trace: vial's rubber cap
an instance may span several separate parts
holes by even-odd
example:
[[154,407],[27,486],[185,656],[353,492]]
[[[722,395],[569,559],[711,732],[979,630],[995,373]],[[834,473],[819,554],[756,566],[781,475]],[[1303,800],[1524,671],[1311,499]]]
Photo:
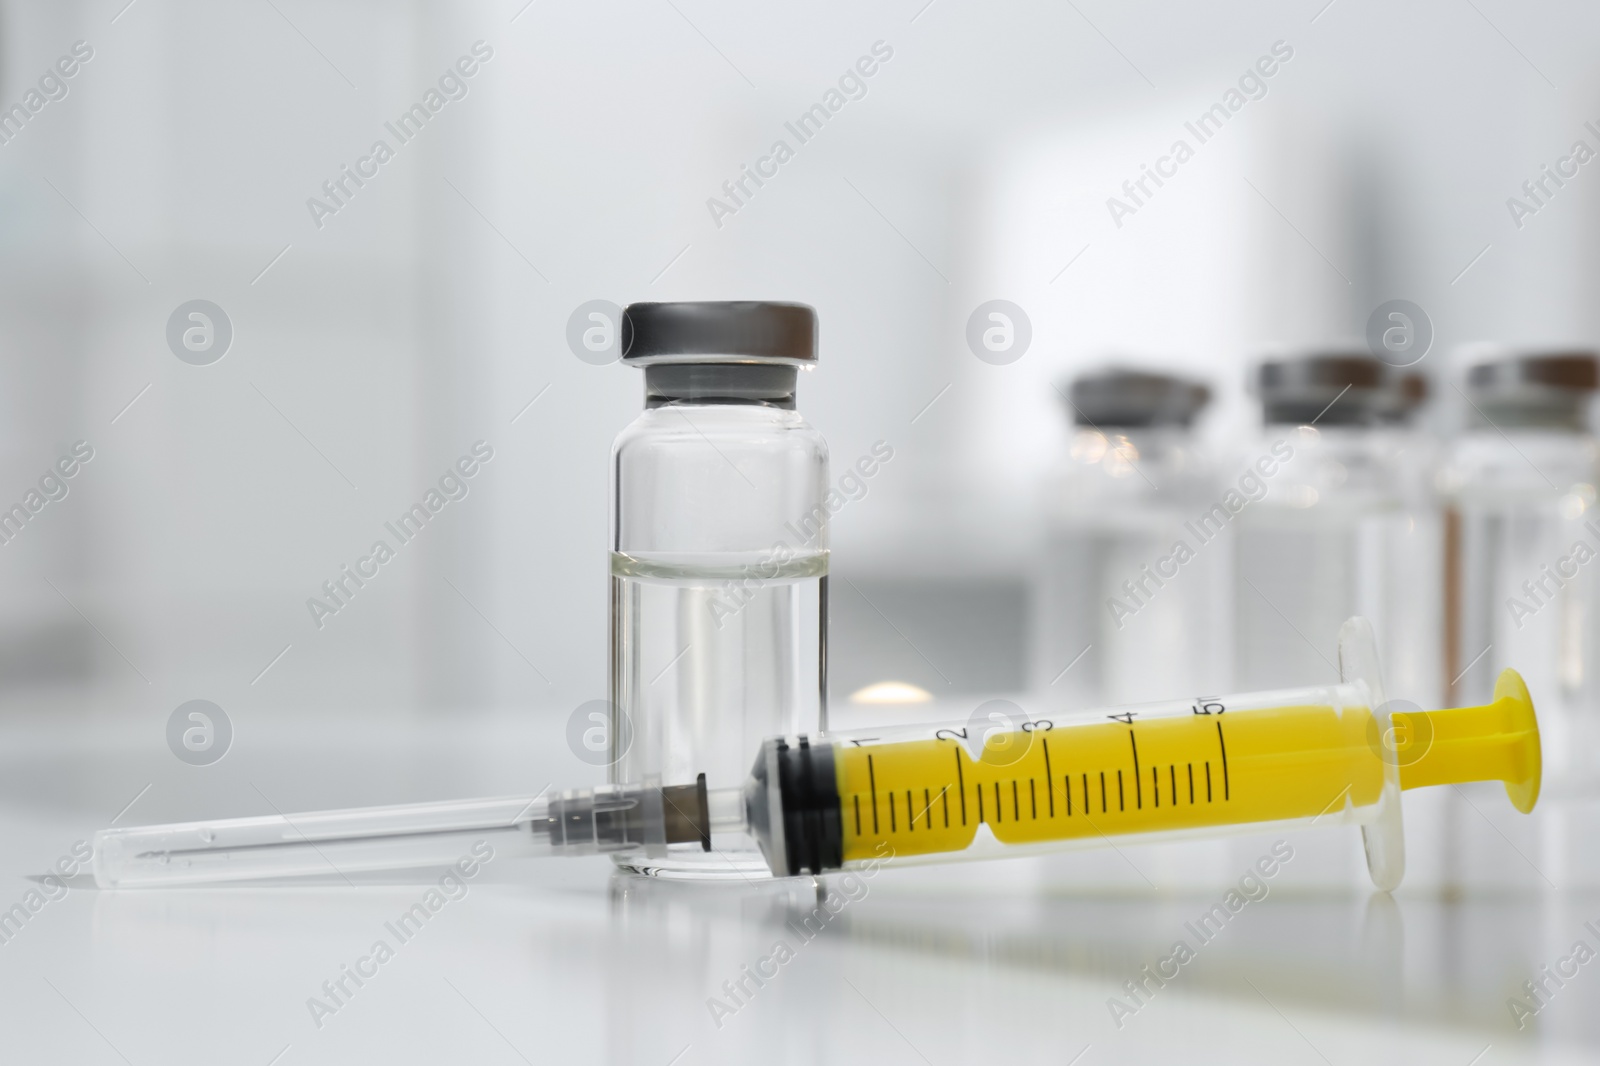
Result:
[[1262,402],[1264,420],[1270,424],[1368,425],[1405,420],[1427,397],[1427,380],[1415,371],[1405,371],[1381,362],[1366,352],[1352,349],[1314,352],[1292,357],[1268,359],[1259,365],[1253,387]]
[[1588,424],[1588,401],[1600,385],[1600,356],[1591,351],[1554,351],[1546,352],[1501,353],[1472,365],[1467,373],[1468,397],[1472,405],[1468,420],[1477,428],[1546,428],[1581,432]]
[[1402,789],[1485,780],[1501,780],[1515,809],[1529,814],[1538,800],[1542,777],[1542,760],[1539,734],[1533,704],[1523,679],[1515,670],[1505,669],[1498,678],[1491,703],[1479,706],[1392,714]]
[[1203,382],[1173,374],[1114,368],[1080,375],[1070,383],[1070,403],[1076,424],[1098,427],[1127,428],[1161,426],[1188,426],[1211,399],[1211,390]]
[[817,314],[811,306],[797,303],[753,301],[726,301],[718,302],[647,302],[630,304],[624,311],[620,334],[621,360],[634,365],[665,363],[778,363],[798,366],[815,364],[817,357]]
[[1485,360],[1474,365],[1468,371],[1468,388],[1478,393],[1496,390],[1512,390],[1530,387],[1582,392],[1593,392],[1600,388],[1600,358],[1592,351],[1576,350],[1509,354]]

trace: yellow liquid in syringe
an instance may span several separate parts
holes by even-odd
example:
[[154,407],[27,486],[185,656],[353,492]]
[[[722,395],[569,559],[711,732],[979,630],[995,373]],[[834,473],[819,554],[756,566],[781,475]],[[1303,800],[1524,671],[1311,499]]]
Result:
[[984,824],[999,842],[1010,845],[1304,818],[1377,803],[1384,785],[1384,762],[1376,744],[1373,716],[1367,707],[1292,705],[1229,713],[1198,708],[1192,715],[1143,718],[1124,713],[1104,722],[1054,726],[1033,722],[1027,731],[989,734],[980,759],[973,760],[958,731],[942,730],[939,739],[838,748],[844,860],[869,858],[884,841],[904,855],[965,850]]

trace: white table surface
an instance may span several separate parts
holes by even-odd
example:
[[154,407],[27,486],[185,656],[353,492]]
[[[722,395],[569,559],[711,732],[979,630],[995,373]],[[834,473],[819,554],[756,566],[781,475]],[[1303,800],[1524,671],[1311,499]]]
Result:
[[[1416,877],[1391,898],[1362,888],[1355,835],[1342,829],[1293,833],[1294,860],[1166,985],[1117,1027],[1107,1001],[1164,954],[1274,840],[1262,836],[950,867],[886,868],[809,941],[793,929],[839,881],[694,886],[615,873],[605,860],[494,860],[404,944],[385,926],[425,896],[434,875],[413,874],[296,886],[106,892],[81,876],[0,946],[0,1061],[8,1063],[636,1063],[765,1062],[984,1063],[1221,1062],[1478,1064],[1600,1061],[1600,959],[1581,968],[1522,1031],[1505,1001],[1581,938],[1600,950],[1600,895],[1585,859],[1600,821],[1591,802],[1552,802],[1524,820],[1487,786],[1419,810],[1411,830]],[[138,795],[118,824],[510,792],[593,781],[556,745],[561,724],[501,715],[343,723],[242,721],[234,751],[213,767],[186,767],[165,750],[157,722],[63,711],[19,717],[0,728],[0,909],[40,887],[36,877]],[[307,1003],[383,938],[395,953],[319,1025]],[[734,1012],[715,1017],[708,1005],[781,940],[794,954]],[[1446,830],[1456,844],[1443,860],[1427,848]]]

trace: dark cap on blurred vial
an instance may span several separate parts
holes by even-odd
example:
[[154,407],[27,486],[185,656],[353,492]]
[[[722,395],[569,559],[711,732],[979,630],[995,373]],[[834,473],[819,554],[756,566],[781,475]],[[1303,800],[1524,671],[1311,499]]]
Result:
[[1209,387],[1202,382],[1172,374],[1124,369],[1110,368],[1084,374],[1073,380],[1069,386],[1070,404],[1075,424],[1095,427],[1138,428],[1166,426],[1188,427],[1212,397]]
[[1297,356],[1265,360],[1259,367],[1254,388],[1262,404],[1264,422],[1269,424],[1367,426],[1403,421],[1428,398],[1428,382],[1425,375],[1386,364],[1362,350],[1314,352]]
[[1554,428],[1580,430],[1587,428],[1588,401],[1600,385],[1600,355],[1583,349],[1537,352],[1509,352],[1479,361],[1467,370],[1467,392],[1470,402],[1469,418],[1480,427],[1486,425],[1523,428]]
[[756,404],[793,409],[798,367],[814,365],[817,359],[817,314],[811,306],[795,303],[752,301],[652,302],[630,304],[623,313],[620,340],[622,362],[646,368],[646,407],[655,407],[670,403],[713,404]]

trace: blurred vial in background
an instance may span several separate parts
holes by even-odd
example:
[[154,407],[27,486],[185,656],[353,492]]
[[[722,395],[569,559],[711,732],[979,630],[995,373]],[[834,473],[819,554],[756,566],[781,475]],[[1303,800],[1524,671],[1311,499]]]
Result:
[[1246,690],[1274,689],[1338,676],[1334,639],[1344,619],[1360,613],[1373,622],[1383,653],[1389,695],[1429,707],[1443,689],[1441,653],[1442,526],[1432,487],[1436,451],[1429,437],[1411,428],[1411,418],[1426,396],[1426,379],[1352,350],[1265,362],[1259,369],[1256,388],[1263,410],[1263,434],[1245,457],[1248,468],[1262,474],[1263,489],[1235,516],[1235,687]]
[[1447,497],[1447,655],[1453,684],[1449,699],[1458,706],[1491,691],[1495,672],[1512,664],[1523,674],[1539,708],[1547,781],[1557,787],[1597,776],[1596,736],[1597,592],[1600,588],[1600,523],[1595,510],[1598,449],[1589,427],[1588,404],[1600,381],[1600,359],[1588,351],[1519,354],[1503,353],[1476,361],[1466,373],[1466,428],[1453,444],[1439,481]]
[[1111,369],[1078,377],[1070,386],[1069,410],[1075,425],[1070,452],[1046,480],[1043,508],[1046,527],[1035,605],[1034,689],[1052,709],[1071,710],[1227,690],[1226,548],[1201,541],[1184,527],[1218,495],[1213,470],[1197,450],[1191,425],[1211,398],[1207,385],[1174,375]]
[[1393,698],[1403,699],[1424,707],[1443,706],[1449,683],[1444,645],[1444,517],[1437,479],[1444,452],[1437,435],[1419,426],[1418,413],[1430,397],[1430,380],[1419,371],[1390,370],[1400,379],[1388,393],[1392,405],[1379,411],[1378,435],[1390,455],[1403,519],[1387,527],[1386,548],[1402,594],[1387,597],[1387,644],[1381,646],[1387,693]]

